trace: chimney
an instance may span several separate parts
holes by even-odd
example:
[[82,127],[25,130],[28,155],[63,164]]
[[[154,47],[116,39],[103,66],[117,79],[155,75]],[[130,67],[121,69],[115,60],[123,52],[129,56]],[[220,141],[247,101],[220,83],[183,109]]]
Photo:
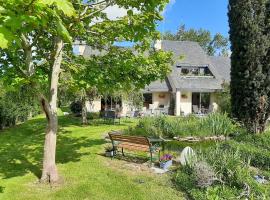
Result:
[[162,48],[162,40],[156,40],[154,44],[154,48],[157,50],[161,50]]
[[75,55],[83,55],[85,50],[86,46],[85,42],[84,42],[77,40],[73,43],[73,51]]

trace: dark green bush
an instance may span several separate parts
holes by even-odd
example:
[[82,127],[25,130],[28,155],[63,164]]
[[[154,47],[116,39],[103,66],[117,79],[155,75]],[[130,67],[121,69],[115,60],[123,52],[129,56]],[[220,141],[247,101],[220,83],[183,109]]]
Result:
[[40,107],[38,102],[28,90],[29,89],[25,86],[21,86],[23,87],[16,89],[18,90],[6,91],[0,87],[1,92],[0,97],[0,129],[13,126],[17,123],[26,121],[27,119],[36,115],[40,112]]
[[77,114],[76,115],[81,113],[82,111],[82,102],[78,100],[79,101],[75,101],[70,104],[70,109],[73,114]]

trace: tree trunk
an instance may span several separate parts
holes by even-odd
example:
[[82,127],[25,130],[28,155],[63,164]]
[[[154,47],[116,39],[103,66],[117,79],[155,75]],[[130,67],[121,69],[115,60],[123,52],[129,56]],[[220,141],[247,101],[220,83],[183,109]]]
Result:
[[49,183],[58,182],[59,178],[55,160],[56,150],[56,144],[58,124],[57,111],[57,96],[58,84],[60,69],[62,58],[63,42],[60,38],[56,38],[55,45],[55,52],[52,69],[51,73],[50,92],[50,100],[49,104],[43,96],[41,99],[42,107],[46,115],[47,121],[47,126],[45,139],[44,150],[43,167],[41,181],[44,182],[51,182]]
[[87,115],[86,100],[86,98],[84,94],[82,96],[82,123],[83,125],[87,125],[88,124]]

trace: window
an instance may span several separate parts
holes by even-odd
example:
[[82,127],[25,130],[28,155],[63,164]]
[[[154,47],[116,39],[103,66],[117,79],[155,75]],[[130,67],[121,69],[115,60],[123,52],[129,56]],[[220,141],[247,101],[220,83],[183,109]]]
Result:
[[213,75],[207,66],[199,66],[181,67],[178,66],[176,67],[181,69],[181,75],[184,76],[190,77],[197,76],[205,76],[212,77]]

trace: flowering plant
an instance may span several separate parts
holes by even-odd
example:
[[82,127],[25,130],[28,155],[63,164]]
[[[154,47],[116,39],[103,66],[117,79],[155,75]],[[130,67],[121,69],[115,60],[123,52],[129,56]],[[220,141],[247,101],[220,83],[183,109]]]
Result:
[[173,156],[170,154],[165,154],[165,155],[161,157],[160,161],[162,162],[166,162],[172,160]]

